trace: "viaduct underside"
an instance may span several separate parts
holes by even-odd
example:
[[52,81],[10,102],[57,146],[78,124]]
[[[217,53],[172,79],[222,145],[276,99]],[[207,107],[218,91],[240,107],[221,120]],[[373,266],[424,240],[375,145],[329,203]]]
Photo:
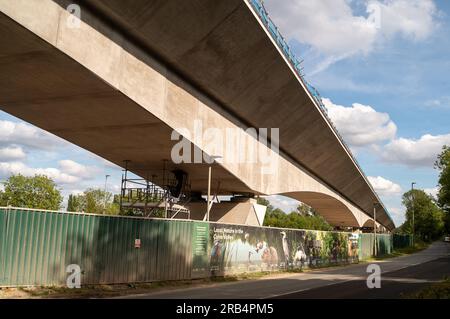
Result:
[[[248,128],[279,128],[279,153],[246,132],[246,146],[267,155],[274,164],[267,172],[267,162],[226,162],[212,164],[213,174],[212,186],[222,195],[241,194],[269,195],[282,194],[301,201],[311,206],[333,225],[363,227],[372,219],[373,203],[377,201],[377,222],[389,230],[395,226],[362,172],[321,113],[305,88],[292,71],[245,1],[165,1],[139,2],[126,8],[122,1],[81,1],[81,20],[76,21],[66,9],[69,2],[46,0],[0,0],[0,109],[37,126],[121,166],[128,160],[130,171],[142,177],[159,175],[163,164],[167,170],[182,170],[189,175],[192,190],[203,194],[207,192],[209,163],[174,163],[171,159],[171,152],[178,141],[170,138],[174,131],[194,132],[199,122],[204,130],[217,129],[225,136],[227,130],[240,130]],[[196,138],[184,136],[189,139],[191,151],[202,150],[214,156]]]

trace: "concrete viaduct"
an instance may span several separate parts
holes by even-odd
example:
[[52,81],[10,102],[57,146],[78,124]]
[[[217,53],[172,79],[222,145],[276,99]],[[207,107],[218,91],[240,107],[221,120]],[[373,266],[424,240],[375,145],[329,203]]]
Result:
[[[250,136],[250,145],[264,148],[278,163],[275,174],[262,174],[259,163],[213,163],[213,185],[220,180],[220,194],[286,195],[310,205],[333,225],[359,227],[370,225],[375,207],[377,224],[390,231],[394,228],[392,219],[348,149],[279,47],[248,0],[197,0],[187,1],[165,0],[146,1],[98,0],[71,1],[57,0],[0,0],[0,109],[37,126],[121,166],[129,159],[131,171],[143,177],[153,168],[160,167],[163,160],[170,159],[171,149],[176,142],[170,139],[172,131],[183,127],[194,132],[194,121],[200,121],[204,129],[279,128],[279,154]],[[170,168],[179,168],[189,173],[193,190],[206,193],[209,164],[169,163]],[[79,21],[66,8],[74,2],[82,9]],[[195,140],[191,140],[193,148],[203,148]]]

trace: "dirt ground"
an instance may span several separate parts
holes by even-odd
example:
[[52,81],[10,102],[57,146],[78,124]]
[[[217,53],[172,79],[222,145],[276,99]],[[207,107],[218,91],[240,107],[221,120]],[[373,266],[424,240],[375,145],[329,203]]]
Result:
[[246,280],[267,279],[285,276],[292,274],[292,272],[260,272],[234,276],[220,277],[194,280],[174,281],[165,281],[149,283],[126,284],[106,285],[89,285],[83,286],[79,289],[70,289],[66,287],[29,287],[7,288],[0,288],[0,299],[36,299],[49,298],[53,299],[68,298],[106,298],[138,294],[171,289],[208,286],[231,282]]

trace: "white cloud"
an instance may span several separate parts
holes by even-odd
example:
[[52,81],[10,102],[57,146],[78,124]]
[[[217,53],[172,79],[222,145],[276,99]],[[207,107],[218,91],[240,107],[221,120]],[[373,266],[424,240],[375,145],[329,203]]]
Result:
[[424,102],[424,106],[431,108],[446,108],[450,107],[450,97],[446,96],[442,97],[441,98],[428,100]]
[[[108,190],[116,193],[120,191],[120,173],[116,176],[115,172],[121,172],[119,167],[94,154],[75,146],[41,129],[27,123],[16,120],[0,120],[0,180],[4,180],[14,174],[21,174],[27,176],[33,176],[37,174],[49,176],[61,188],[65,199],[71,193],[77,194],[90,187],[104,188],[104,171],[112,176],[108,181]],[[86,165],[67,158],[60,158],[64,154],[85,159],[88,163],[93,161],[94,165]]]
[[93,174],[89,173],[96,171],[96,168],[82,165],[72,161],[60,161],[60,168],[36,168],[30,167],[21,162],[0,162],[0,178],[7,178],[12,175],[19,174],[26,176],[43,175],[47,176],[53,180],[58,184],[64,185],[80,183],[84,180],[88,180],[94,178]]
[[400,186],[400,185],[397,184],[391,181],[380,176],[375,177],[369,176],[368,175],[368,179],[371,184],[376,192],[380,195],[391,196],[400,194],[402,190]]
[[325,69],[330,65],[338,61],[357,54],[365,55],[373,51],[378,43],[382,43],[382,39],[392,39],[396,34],[414,40],[423,40],[431,34],[436,24],[435,19],[438,12],[432,0],[407,0],[369,1],[365,2],[366,16],[355,15],[351,7],[351,1],[345,0],[286,0],[282,1],[272,0],[266,0],[265,4],[269,14],[287,39],[295,39],[299,42],[310,46],[312,50],[322,57],[322,61],[318,63],[314,71],[310,75],[317,73]]
[[72,189],[74,190],[70,190],[68,193],[68,195],[82,195],[84,192],[84,190],[76,189]]
[[442,103],[441,100],[437,99],[433,99],[426,101],[424,104],[425,106],[430,107],[437,107],[441,106]]
[[114,183],[111,185],[107,184],[107,191],[114,193],[120,193],[121,189],[120,185],[118,184],[114,184]]
[[383,161],[399,163],[410,166],[417,166],[432,167],[438,155],[441,151],[443,145],[450,145],[450,134],[433,136],[433,135],[427,134],[417,139],[398,138],[393,140],[384,147],[381,154]]
[[59,166],[61,170],[62,171],[73,176],[75,176],[79,177],[83,179],[92,179],[94,178],[97,173],[98,175],[99,169],[96,167],[83,165],[71,160],[62,160],[60,161],[59,162]]
[[437,16],[438,12],[436,7],[432,0],[391,0],[387,1],[370,1],[368,6],[379,7],[380,29],[383,34],[389,37],[399,34],[405,37],[415,40],[422,40],[429,36],[433,31],[436,25],[435,18]]
[[21,174],[25,176],[41,175],[45,175],[54,180],[56,183],[65,184],[75,183],[80,181],[80,178],[61,172],[58,168],[33,168],[28,166],[21,162],[11,162],[9,163],[0,163],[0,177],[5,178],[9,177],[10,175]]
[[423,189],[424,192],[434,197],[435,198],[436,198],[439,191],[439,187],[435,187],[433,188],[427,188]]
[[330,99],[324,98],[323,102],[328,111],[329,116],[339,131],[343,136],[346,142],[353,146],[357,147],[370,145],[393,139],[396,135],[397,127],[387,113],[381,113],[374,110],[371,106],[355,103],[350,107],[343,106],[334,104]]
[[[107,168],[111,169],[122,170],[122,167],[117,165],[102,157],[96,154],[81,148],[78,150],[83,154],[85,154],[97,162],[98,162],[98,166],[101,166],[107,169]],[[125,162],[121,164],[125,166]]]
[[0,120],[0,145],[21,145],[32,148],[46,150],[52,149],[56,146],[63,145],[63,140],[45,131],[26,123]]
[[396,226],[397,227],[401,226],[405,220],[405,212],[404,208],[393,207],[389,207],[387,208]]
[[407,165],[413,167],[432,167],[442,149],[443,145],[450,145],[450,134],[438,135],[425,134],[418,139],[412,139],[396,137],[397,128],[396,124],[392,121],[387,113],[378,112],[370,106],[356,103],[349,107],[334,104],[330,99],[322,98],[323,102],[328,111],[329,116],[346,142],[351,146],[352,150],[357,151],[359,147],[371,146],[382,160],[386,162]]
[[120,170],[123,168],[105,159],[101,158],[100,158],[102,163],[103,163],[105,167],[115,169]]
[[269,196],[263,197],[269,200],[269,201],[271,205],[282,210],[287,213],[289,213],[292,211],[296,210],[296,208],[299,204],[299,201],[296,200],[285,196],[279,195],[272,195],[274,196]]
[[0,148],[0,162],[6,162],[13,161],[22,160],[27,156],[21,147],[6,147],[4,148]]
[[365,53],[369,52],[374,44],[375,36],[377,31],[375,25],[369,23],[365,17],[357,16],[353,15],[352,10],[347,1],[343,0],[324,0],[320,1],[298,0],[287,0],[283,1],[265,1],[269,14],[281,30],[284,36],[289,39],[294,38],[300,42],[308,44],[317,50],[328,55],[339,56],[347,56],[358,52]]

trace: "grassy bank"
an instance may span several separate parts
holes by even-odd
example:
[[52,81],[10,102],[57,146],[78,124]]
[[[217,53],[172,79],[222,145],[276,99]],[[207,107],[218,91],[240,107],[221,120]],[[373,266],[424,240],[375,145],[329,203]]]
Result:
[[381,255],[376,257],[373,257],[365,260],[363,261],[367,262],[379,261],[391,258],[399,257],[416,253],[425,249],[429,247],[430,243],[420,242],[416,242],[413,247],[400,248],[395,250],[390,254]]
[[416,293],[409,295],[404,298],[409,299],[450,299],[450,278],[447,278],[447,279],[439,283],[434,284]]

